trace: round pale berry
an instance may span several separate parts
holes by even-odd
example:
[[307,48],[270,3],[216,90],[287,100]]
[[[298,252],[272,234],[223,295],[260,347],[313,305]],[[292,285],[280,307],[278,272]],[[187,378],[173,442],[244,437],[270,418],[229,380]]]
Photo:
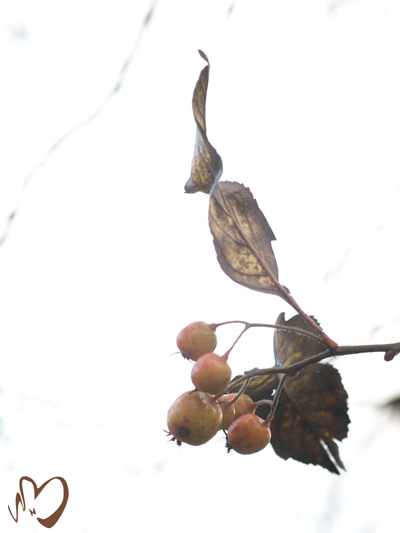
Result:
[[267,446],[271,439],[271,434],[269,424],[252,412],[240,416],[233,421],[228,430],[228,435],[227,440],[229,449],[234,449],[237,453],[244,454],[252,454],[260,451]]
[[178,334],[176,342],[178,348],[181,352],[183,356],[194,361],[195,361],[203,354],[214,351],[217,345],[217,337],[215,333],[215,325],[206,323],[201,321],[196,321],[187,326]]
[[228,356],[220,356],[214,353],[208,353],[201,356],[194,365],[191,372],[191,378],[193,383],[197,390],[214,395],[219,395],[226,391],[231,379],[232,372],[230,367],[226,360]]
[[168,410],[167,423],[170,434],[179,442],[184,442],[194,446],[203,444],[212,438],[218,432],[221,427],[222,419],[222,411],[220,406],[204,393],[199,391],[190,391],[184,393],[178,397]]
[[[251,398],[247,394],[242,393],[239,397],[234,403],[235,407],[235,413],[235,419],[244,414],[250,413],[254,413],[256,408]],[[235,397],[236,393],[231,393],[225,396],[231,400]]]

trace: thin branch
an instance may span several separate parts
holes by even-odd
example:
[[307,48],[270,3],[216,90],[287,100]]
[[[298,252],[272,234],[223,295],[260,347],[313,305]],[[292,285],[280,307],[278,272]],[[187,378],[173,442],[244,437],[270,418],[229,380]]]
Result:
[[352,346],[340,346],[332,350],[328,349],[315,355],[293,364],[285,366],[276,366],[264,369],[259,369],[248,372],[243,376],[237,378],[232,381],[228,389],[231,390],[241,383],[250,379],[267,375],[278,374],[293,374],[305,367],[331,357],[341,356],[355,354],[380,352],[389,353],[391,354],[391,359],[400,352],[400,342],[396,343]]
[[400,342],[396,342],[398,343],[380,344],[367,345],[351,346],[340,346],[333,350],[332,349],[333,356],[340,356],[353,354],[364,353],[385,352],[392,351],[396,354],[400,353]]
[[238,398],[244,393],[248,384],[249,380],[245,379],[244,379],[241,387],[234,397],[228,402],[227,401],[227,406],[229,406],[235,403]]
[[259,327],[272,328],[277,330],[290,331],[290,332],[311,338],[321,344],[326,346],[326,344],[321,338],[321,337],[308,331],[296,327],[272,324],[256,323],[249,323],[245,321],[237,320],[228,321],[216,324],[215,325],[216,328],[220,326],[237,323],[245,325],[245,328],[240,335],[240,337],[234,342],[236,343],[246,330],[255,327]]
[[145,32],[153,16],[158,0],[153,0],[149,9],[143,21],[134,45],[123,65],[119,73],[117,81],[112,89],[101,105],[95,112],[66,132],[50,147],[40,162],[32,169],[23,182],[18,200],[14,208],[8,216],[3,234],[0,238],[0,247],[4,244],[10,232],[12,226],[19,211],[23,196],[26,188],[34,177],[47,163],[53,154],[64,142],[81,129],[98,118],[113,97],[119,92],[123,85],[128,71],[140,45]]

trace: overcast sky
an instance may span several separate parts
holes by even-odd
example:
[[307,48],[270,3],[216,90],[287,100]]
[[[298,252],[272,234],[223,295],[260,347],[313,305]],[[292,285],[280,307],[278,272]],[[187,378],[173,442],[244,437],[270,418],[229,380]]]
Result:
[[[0,374],[0,531],[39,532],[44,529],[26,510],[15,525],[6,507],[14,502],[20,476],[30,476],[39,485],[57,475],[67,479],[71,498],[53,532],[163,531],[273,530],[304,532],[397,533],[397,510],[390,480],[399,467],[400,427],[377,406],[399,394],[399,360],[385,363],[381,354],[349,356],[335,362],[349,395],[350,435],[339,447],[348,472],[339,477],[317,468],[279,459],[270,448],[249,458],[226,452],[221,434],[203,447],[177,446],[165,437],[167,407],[190,386],[190,364],[174,353],[177,332],[193,320],[274,322],[282,310],[288,319],[294,312],[279,298],[247,290],[228,279],[218,267],[207,223],[208,196],[182,194],[189,173],[196,131],[190,101],[199,74],[205,64],[196,51],[202,48],[211,62],[207,117],[209,139],[224,161],[223,179],[244,183],[253,193],[278,239],[274,245],[282,282],[306,311],[316,316],[329,336],[342,345],[399,341],[399,255],[400,129],[398,54],[400,47],[400,8],[397,0],[299,0],[264,1],[160,0],[154,4],[153,17],[145,24],[151,1],[29,1],[15,0],[2,2],[0,36],[1,99],[0,224],[7,236],[0,250],[0,301],[2,370]],[[253,367],[273,365],[272,332],[251,330],[229,357],[235,375]],[[225,352],[239,331],[231,326],[219,335],[218,351]],[[14,222],[8,229],[7,219],[17,206]]]

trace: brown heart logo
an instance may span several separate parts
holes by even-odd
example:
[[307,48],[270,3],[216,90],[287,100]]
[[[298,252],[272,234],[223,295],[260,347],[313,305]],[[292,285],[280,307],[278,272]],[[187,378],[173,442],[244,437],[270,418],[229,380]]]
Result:
[[[23,511],[25,511],[26,507],[25,498],[22,483],[25,480],[33,484],[34,492],[34,498],[35,500],[46,486],[53,480],[58,480],[62,483],[63,489],[63,498],[61,504],[55,512],[46,518],[41,518],[37,517],[38,522],[45,527],[50,528],[55,525],[61,516],[66,506],[69,496],[69,491],[68,486],[64,478],[60,477],[54,477],[45,482],[38,488],[35,482],[29,477],[24,476],[20,478],[19,485],[20,492],[16,496],[16,517],[14,517],[9,506],[8,507],[10,513],[14,521],[18,523],[18,507],[20,503]],[[30,509],[31,516],[36,513],[35,508],[31,511]]]

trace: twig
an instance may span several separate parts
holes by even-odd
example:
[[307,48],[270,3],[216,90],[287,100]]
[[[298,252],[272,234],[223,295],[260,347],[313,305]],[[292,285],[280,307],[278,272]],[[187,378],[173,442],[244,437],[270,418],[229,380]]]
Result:
[[243,376],[238,377],[231,382],[229,389],[231,390],[241,383],[250,379],[267,375],[278,374],[293,374],[305,367],[331,357],[349,355],[354,354],[367,353],[382,352],[391,354],[391,359],[400,352],[400,342],[399,343],[367,345],[351,346],[340,346],[332,350],[328,349],[315,355],[293,364],[285,366],[276,366],[264,369],[259,369],[248,372]]
[[244,393],[248,384],[249,380],[245,379],[244,379],[241,387],[234,397],[226,404],[229,406],[235,403],[238,398]]
[[[296,327],[272,324],[256,323],[250,323],[245,321],[237,320],[233,320],[215,324],[216,328],[220,326],[231,324],[239,323],[245,325],[244,329],[234,344],[235,344],[244,333],[247,330],[254,327],[259,327],[272,328],[278,330],[289,331],[293,333],[309,337],[322,344],[326,346],[326,344],[321,338],[321,337],[308,331]],[[234,347],[232,346],[230,350]]]

